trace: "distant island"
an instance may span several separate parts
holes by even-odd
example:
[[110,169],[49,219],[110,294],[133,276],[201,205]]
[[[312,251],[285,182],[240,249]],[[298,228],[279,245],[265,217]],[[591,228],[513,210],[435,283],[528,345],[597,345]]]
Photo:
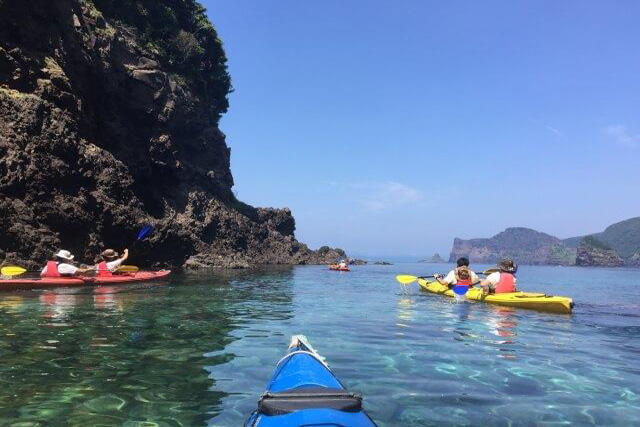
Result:
[[504,231],[490,238],[479,238],[466,240],[455,238],[448,262],[453,262],[461,256],[467,256],[473,263],[494,263],[504,257],[510,257],[522,264],[543,265],[612,266],[640,266],[640,217],[635,217],[609,226],[602,232],[589,235],[562,239],[529,228],[519,227],[508,228]]
[[420,263],[443,263],[447,262],[442,258],[439,253],[435,253],[431,258],[424,259],[417,261]]

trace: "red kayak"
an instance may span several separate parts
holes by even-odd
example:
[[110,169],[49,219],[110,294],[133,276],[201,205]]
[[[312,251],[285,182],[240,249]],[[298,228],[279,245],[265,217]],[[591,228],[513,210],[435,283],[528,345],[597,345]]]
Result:
[[141,271],[133,273],[115,274],[113,276],[95,277],[68,277],[17,279],[0,279],[0,291],[6,290],[68,287],[96,284],[111,284],[137,282],[148,281],[162,278],[167,276],[172,272],[169,270],[162,270],[154,272]]
[[351,270],[347,267],[340,267],[340,266],[336,264],[331,264],[333,265],[329,265],[329,269],[335,271],[349,271]]

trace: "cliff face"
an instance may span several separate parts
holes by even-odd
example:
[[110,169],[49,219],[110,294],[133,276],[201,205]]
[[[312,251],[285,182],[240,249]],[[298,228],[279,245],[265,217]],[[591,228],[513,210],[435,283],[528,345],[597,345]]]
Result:
[[22,262],[31,267],[41,264],[58,248],[67,248],[89,263],[105,247],[123,248],[132,244],[137,229],[147,222],[155,226],[152,236],[132,248],[132,263],[194,266],[245,266],[263,263],[311,263],[333,261],[337,255],[330,251],[317,254],[294,239],[295,222],[289,209],[257,209],[237,201],[231,190],[230,151],[218,126],[219,117],[227,110],[230,80],[221,43],[199,4],[192,0],[140,0],[132,3],[112,0],[0,0],[0,262]]
[[528,228],[514,227],[506,230],[490,238],[485,238],[465,240],[456,238],[448,262],[455,262],[460,256],[468,256],[471,262],[480,263],[494,263],[505,257],[509,257],[523,264],[552,264],[569,265],[574,263],[575,257],[575,250],[564,247],[560,239]]
[[576,265],[581,266],[599,266],[618,267],[624,265],[624,260],[618,255],[616,251],[596,239],[592,237],[587,237],[582,239],[577,249]]

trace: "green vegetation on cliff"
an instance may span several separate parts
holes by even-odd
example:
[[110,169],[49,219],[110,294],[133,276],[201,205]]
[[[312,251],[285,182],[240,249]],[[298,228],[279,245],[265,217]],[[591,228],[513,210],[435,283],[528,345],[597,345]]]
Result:
[[133,2],[114,0],[84,0],[88,3],[93,3],[105,18],[136,29],[144,48],[155,53],[161,60],[163,68],[172,73],[185,77],[190,80],[194,92],[205,97],[205,101],[210,104],[213,115],[218,118],[228,110],[227,94],[231,91],[231,81],[226,64],[227,59],[220,39],[205,13],[206,9],[195,0],[140,0]]

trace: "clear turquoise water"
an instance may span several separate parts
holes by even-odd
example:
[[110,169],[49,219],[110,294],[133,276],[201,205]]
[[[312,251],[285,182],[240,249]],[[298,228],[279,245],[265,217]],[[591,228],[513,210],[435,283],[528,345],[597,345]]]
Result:
[[47,425],[64,423],[78,425],[240,425],[254,406],[292,334],[304,333],[349,388],[364,394],[366,410],[381,425],[556,425],[561,424],[640,425],[640,270],[521,267],[518,278],[522,288],[573,297],[577,305],[573,315],[556,315],[453,300],[420,292],[415,284],[405,289],[394,281],[394,274],[446,272],[447,265],[399,264],[392,266],[356,266],[351,273],[336,273],[316,266],[178,276],[165,283],[0,294],[0,425]]

